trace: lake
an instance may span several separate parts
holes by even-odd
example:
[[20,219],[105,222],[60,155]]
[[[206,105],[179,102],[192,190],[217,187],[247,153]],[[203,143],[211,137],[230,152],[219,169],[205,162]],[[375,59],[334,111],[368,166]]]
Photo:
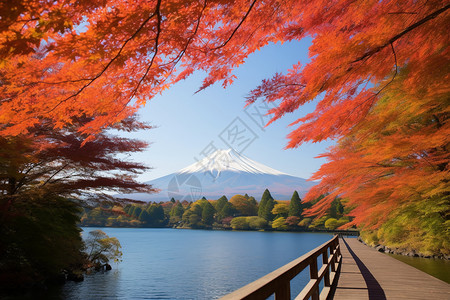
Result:
[[[51,296],[46,294],[46,298],[76,299],[216,299],[280,267],[332,238],[332,234],[318,233],[273,232],[239,231],[224,231],[138,228],[99,228],[112,237],[117,237],[122,245],[123,261],[118,264],[113,264],[113,270],[103,274],[99,273],[86,276],[84,281],[79,283],[69,282]],[[297,294],[309,280],[309,270],[308,268],[292,281],[292,292]],[[98,228],[82,228],[87,232]]]

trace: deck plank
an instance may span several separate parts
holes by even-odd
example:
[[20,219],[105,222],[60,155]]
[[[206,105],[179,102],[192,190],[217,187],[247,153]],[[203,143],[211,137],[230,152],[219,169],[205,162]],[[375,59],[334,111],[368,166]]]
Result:
[[362,244],[354,238],[348,238],[344,240],[340,239],[341,251],[343,257],[343,261],[341,271],[336,290],[334,295],[334,299],[358,299],[362,300],[367,299],[373,300],[384,299],[435,299],[450,300],[450,284],[449,284],[378,251]]

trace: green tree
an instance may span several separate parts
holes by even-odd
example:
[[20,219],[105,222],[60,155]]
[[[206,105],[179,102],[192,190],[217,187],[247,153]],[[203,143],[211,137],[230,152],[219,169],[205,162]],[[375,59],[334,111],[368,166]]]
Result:
[[125,205],[123,209],[126,214],[129,214],[131,208],[132,208],[131,204],[126,204],[128,205]]
[[254,197],[252,196],[251,195],[248,199],[249,203],[253,206],[255,207],[256,211],[255,210],[255,215],[257,215],[258,207],[258,203]]
[[208,201],[207,201],[203,203],[202,208],[202,221],[204,225],[206,225],[210,226],[214,222],[214,218],[215,210],[211,203]]
[[226,202],[223,206],[221,210],[217,214],[219,221],[223,219],[228,217],[232,217],[234,213],[236,210],[233,205],[229,202]]
[[132,216],[136,219],[138,219],[138,218],[140,215],[142,211],[142,208],[139,206],[135,206],[134,210],[133,208]]
[[224,195],[218,199],[214,204],[214,207],[218,213],[219,212],[221,211],[223,207],[228,201],[227,197]]
[[288,216],[296,216],[301,217],[301,215],[303,211],[303,207],[301,201],[301,200],[297,191],[294,191],[289,204],[289,211]]
[[219,222],[224,218],[232,216],[234,212],[234,208],[233,206],[228,200],[226,196],[221,196],[214,204],[214,206],[217,212],[217,221]]
[[87,214],[87,218],[90,224],[97,226],[104,226],[108,217],[108,215],[103,211],[101,207],[95,207],[94,209],[90,210]]
[[198,215],[193,213],[189,215],[189,225],[194,228],[198,227],[202,225],[201,222],[201,217]]
[[145,210],[142,210],[138,218],[138,220],[146,224],[150,222],[151,220],[149,213]]
[[336,219],[342,217],[342,216],[344,209],[344,208],[339,198],[337,196],[331,203],[329,210],[329,216]]
[[176,216],[181,218],[184,212],[184,209],[181,203],[179,202],[176,203],[176,204],[172,206],[172,208],[169,213],[169,216]]
[[131,206],[128,210],[128,214],[131,218],[133,215],[133,213],[136,207],[135,205],[131,205]]
[[201,223],[202,217],[202,212],[203,210],[200,204],[203,200],[199,200],[192,204],[184,213],[182,219],[185,225],[195,228],[201,227],[203,224]]
[[154,226],[159,227],[163,225],[165,218],[164,211],[163,207],[159,204],[152,204],[148,209],[149,220],[148,224],[151,226]]
[[274,220],[273,219],[272,208],[273,210],[275,203],[275,202],[268,189],[266,189],[263,194],[260,203],[258,211],[258,216],[263,218],[268,221]]
[[278,230],[287,230],[288,228],[288,226],[286,224],[286,219],[284,217],[280,217],[276,219],[275,219],[272,224],[272,228]]
[[193,213],[199,216],[200,218],[202,213],[202,208],[200,204],[199,205],[198,201],[194,203],[193,203],[190,208],[189,210]]

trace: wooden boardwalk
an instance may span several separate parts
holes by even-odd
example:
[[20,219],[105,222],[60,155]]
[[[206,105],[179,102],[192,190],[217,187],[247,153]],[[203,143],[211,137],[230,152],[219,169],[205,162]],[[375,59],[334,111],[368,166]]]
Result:
[[354,238],[348,238],[344,239],[340,239],[341,251],[343,258],[341,272],[335,292],[334,299],[342,299],[347,300],[356,299],[360,300],[369,299],[419,299],[450,300],[450,285],[417,269],[395,259],[374,249],[364,245]]

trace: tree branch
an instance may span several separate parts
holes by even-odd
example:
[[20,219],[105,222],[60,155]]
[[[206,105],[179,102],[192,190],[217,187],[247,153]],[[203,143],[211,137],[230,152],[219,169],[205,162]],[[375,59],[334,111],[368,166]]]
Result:
[[237,27],[235,28],[229,38],[221,45],[217,47],[212,49],[212,50],[216,50],[221,48],[225,46],[229,42],[240,27],[243,23],[250,13],[255,4],[256,4],[257,0],[254,0],[250,6],[248,10],[244,16],[241,20]]
[[[157,11],[159,13],[159,9],[161,2],[162,1],[158,0],[157,6],[155,12],[146,19],[142,23],[136,31],[123,43],[118,52],[108,63],[98,74],[91,79],[89,83],[87,83],[80,89],[75,93],[68,97],[62,100],[51,109],[47,113],[51,112],[57,108],[58,106],[67,101],[79,95],[82,91],[88,87],[97,79],[105,73],[107,69],[111,66],[114,61],[118,59],[127,44],[133,39],[137,36],[137,35],[144,27],[156,14]],[[159,15],[159,19],[160,19],[160,15]]]
[[450,4],[447,5],[440,9],[435,11],[419,21],[409,26],[401,32],[396,35],[390,39],[384,44],[372,50],[367,52],[363,55],[352,62],[357,62],[369,57],[385,48],[387,46],[393,43],[397,40],[399,39],[409,32],[429,21],[435,18],[439,15],[443,13],[450,8]]
[[130,100],[135,96],[140,86],[152,67],[155,59],[158,53],[159,39],[161,32],[161,24],[162,20],[161,16],[160,11],[161,0],[158,0],[155,10],[155,13],[157,17],[157,27],[155,41],[154,53],[150,62],[144,74],[139,81],[137,85],[133,91],[131,97],[130,95]]

